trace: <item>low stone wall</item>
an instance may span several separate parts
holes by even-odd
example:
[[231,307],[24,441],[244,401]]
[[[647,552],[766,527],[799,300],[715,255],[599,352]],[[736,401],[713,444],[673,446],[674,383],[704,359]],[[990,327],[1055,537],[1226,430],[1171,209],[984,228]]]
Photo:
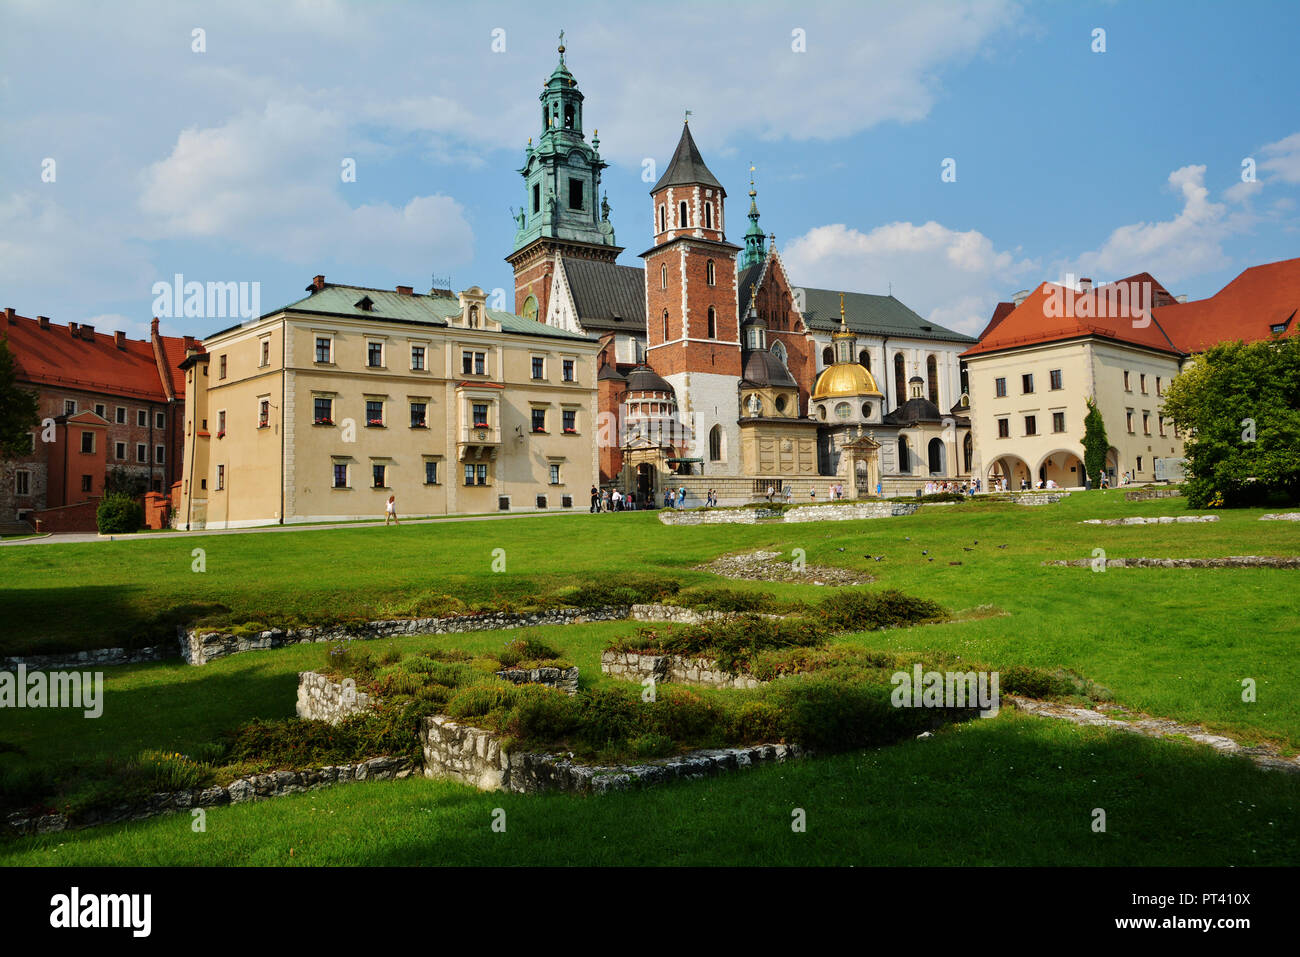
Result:
[[1145,501],[1165,498],[1178,497],[1184,494],[1180,487],[1171,488],[1145,489],[1125,491],[1125,500],[1130,501]]
[[1113,526],[1168,524],[1203,523],[1207,522],[1212,523],[1220,521],[1218,515],[1199,515],[1192,516],[1129,517],[1105,520],[1094,519],[1081,521],[1082,524]]
[[720,668],[717,661],[710,659],[606,650],[601,657],[601,671],[617,678],[640,682],[650,677],[657,683],[661,682],[720,688],[755,688],[766,683],[749,675],[730,673]]
[[320,720],[335,724],[351,715],[371,710],[379,705],[379,699],[356,689],[355,682],[348,684],[333,681],[324,675],[314,672],[300,672],[297,693],[296,713],[299,718],[309,720]]
[[1071,492],[1046,492],[1024,491],[1021,492],[996,493],[991,497],[1002,500],[1008,500],[1016,504],[1031,506],[1054,504],[1070,496]]
[[539,684],[558,689],[572,695],[576,694],[579,684],[579,670],[577,666],[567,668],[545,667],[533,669],[505,669],[495,673],[499,678],[517,684]]
[[625,605],[596,609],[557,609],[534,613],[496,613],[453,617],[386,620],[347,625],[266,630],[255,635],[239,636],[217,631],[183,630],[180,639],[182,656],[189,665],[201,665],[220,657],[247,651],[283,647],[291,644],[364,640],[416,634],[447,634],[626,619],[629,610]]
[[556,755],[503,751],[496,735],[486,730],[460,724],[442,715],[424,719],[422,737],[426,777],[453,780],[485,790],[530,793],[549,791],[594,794],[644,787],[674,781],[702,778],[763,763],[780,762],[805,756],[797,746],[769,745],[699,751],[678,757],[629,766],[586,766]]
[[672,526],[715,524],[753,524],[762,519],[778,518],[780,514],[779,510],[750,508],[694,509],[680,509],[664,508],[657,513],[661,523]]
[[[1270,556],[1230,556],[1223,558],[1128,558],[1107,559],[1105,568],[1142,568],[1151,567],[1174,568],[1253,568],[1257,567],[1287,569],[1300,568],[1300,557]],[[1043,566],[1091,567],[1095,559],[1085,559],[1044,561]]]
[[905,503],[882,501],[846,501],[842,503],[814,505],[793,506],[783,513],[783,521],[794,523],[817,521],[841,521],[871,519],[909,515],[914,513],[920,507],[920,503]]
[[48,833],[141,819],[171,812],[239,803],[307,791],[353,781],[402,779],[411,776],[417,768],[409,758],[381,756],[353,765],[330,766],[314,769],[269,772],[240,778],[228,785],[157,793],[139,804],[119,806],[88,815],[72,824],[64,814],[30,816],[20,812],[10,814],[6,821],[9,830],[21,833]]
[[45,655],[19,656],[0,658],[0,671],[16,670],[19,665],[25,665],[28,670],[83,670],[88,667],[112,666],[159,661],[169,657],[176,657],[168,646],[152,646],[139,649],[107,648],[86,650],[74,653]]
[[1260,521],[1300,521],[1300,512],[1292,512],[1288,513],[1271,513],[1261,516]]
[[629,616],[634,620],[655,623],[698,624],[708,621],[723,620],[735,617],[737,613],[713,610],[701,610],[666,604],[653,603],[632,605]]

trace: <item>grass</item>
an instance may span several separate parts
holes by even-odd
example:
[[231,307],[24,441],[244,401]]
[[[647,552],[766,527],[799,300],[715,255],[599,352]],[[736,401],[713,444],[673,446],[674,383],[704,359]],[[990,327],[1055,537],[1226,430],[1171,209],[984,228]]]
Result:
[[[352,784],[265,802],[207,810],[206,832],[194,833],[188,813],[66,834],[31,837],[0,845],[0,865],[255,865],[288,866],[339,865],[992,865],[1288,865],[1300,858],[1300,778],[1259,772],[1242,760],[1221,758],[1202,748],[1152,741],[1120,731],[1080,728],[1003,711],[998,718],[949,727],[930,738],[877,750],[761,768],[705,781],[590,798],[482,793],[451,783],[423,779]],[[1092,832],[1094,808],[1106,811],[1106,833]],[[506,811],[506,833],[491,830],[495,808]],[[806,812],[806,833],[791,830],[792,811]]]

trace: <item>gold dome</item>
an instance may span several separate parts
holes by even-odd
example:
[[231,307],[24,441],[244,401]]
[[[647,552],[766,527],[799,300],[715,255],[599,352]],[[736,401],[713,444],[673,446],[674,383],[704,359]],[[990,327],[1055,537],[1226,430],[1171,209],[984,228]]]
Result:
[[812,396],[813,400],[844,397],[867,396],[883,397],[877,386],[871,373],[859,363],[836,363],[825,369],[818,377]]

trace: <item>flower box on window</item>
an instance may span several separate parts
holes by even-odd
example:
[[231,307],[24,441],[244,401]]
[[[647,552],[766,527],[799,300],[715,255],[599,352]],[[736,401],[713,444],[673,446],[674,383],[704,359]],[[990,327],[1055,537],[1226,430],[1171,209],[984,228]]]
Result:
[[477,422],[473,424],[473,428],[478,429],[486,429],[490,427],[487,423],[483,422]]
[[384,424],[382,419],[367,419],[367,427],[383,427]]
[[563,430],[565,434],[577,434],[576,428],[566,428]]
[[220,430],[217,434],[217,438],[219,439],[223,438],[226,433],[225,430]]
[[321,425],[330,426],[335,425],[331,417],[321,417],[315,419],[314,425]]
[[532,431],[536,434],[543,434],[547,431],[542,427],[534,427]]

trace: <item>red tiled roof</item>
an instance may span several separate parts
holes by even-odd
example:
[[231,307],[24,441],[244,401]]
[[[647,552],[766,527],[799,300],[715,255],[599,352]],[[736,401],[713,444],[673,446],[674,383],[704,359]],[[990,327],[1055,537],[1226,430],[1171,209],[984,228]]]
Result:
[[[79,326],[75,336],[69,326],[52,323],[42,330],[39,320],[16,315],[9,319],[0,314],[0,336],[6,337],[14,360],[16,375],[20,381],[37,385],[47,385],[159,401],[168,399],[152,341],[125,339],[124,348],[118,349],[115,335],[96,332],[86,335]],[[183,338],[160,336],[165,362],[169,370],[173,394],[179,397],[184,395],[184,373],[175,367],[185,355]]]
[[1024,346],[1096,336],[1167,352],[1179,351],[1155,319],[1143,316],[1131,307],[1128,292],[1134,288],[1147,289],[1155,303],[1174,301],[1167,291],[1146,272],[1083,292],[1044,282],[1020,303],[998,319],[997,312],[977,344],[961,354],[963,358]]
[[1158,319],[1180,350],[1189,353],[1202,351],[1218,343],[1239,339],[1248,342],[1272,338],[1271,326],[1286,324],[1286,330],[1278,335],[1284,337],[1296,335],[1300,325],[1300,257],[1248,268],[1212,297],[1192,302],[1164,306],[1155,311]]
[[996,306],[989,322],[984,329],[977,337],[980,341],[985,337],[1005,319],[1016,307],[1015,302],[999,302]]

